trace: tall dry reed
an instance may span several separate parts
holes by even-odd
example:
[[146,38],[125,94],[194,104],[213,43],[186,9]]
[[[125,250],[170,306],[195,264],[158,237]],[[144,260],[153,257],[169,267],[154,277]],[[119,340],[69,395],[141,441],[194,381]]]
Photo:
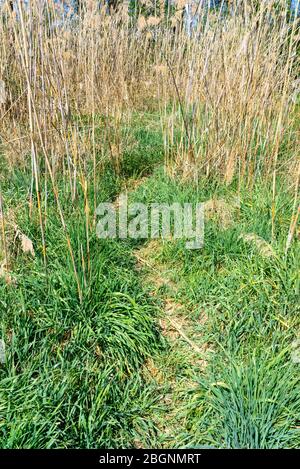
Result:
[[128,2],[119,2],[118,8],[107,12],[107,7],[97,8],[97,2],[88,0],[81,2],[81,17],[65,17],[57,2],[32,0],[27,8],[20,2],[19,11],[12,11],[7,1],[0,11],[0,127],[1,152],[9,168],[20,167],[31,168],[32,176],[30,204],[36,196],[45,266],[47,262],[45,231],[47,201],[40,184],[41,174],[48,180],[54,193],[73,266],[80,298],[82,293],[74,255],[59,198],[57,179],[63,176],[67,178],[73,203],[80,186],[84,193],[87,246],[97,201],[94,195],[93,207],[89,207],[89,189],[91,184],[96,185],[97,175],[103,169],[105,160],[109,158],[118,174],[126,141],[122,128],[130,123],[132,111],[155,107],[160,110],[165,147],[167,169],[189,179],[215,175],[230,184],[234,180],[252,185],[258,176],[273,177],[273,197],[275,201],[277,173],[284,170],[297,156],[299,137],[294,122],[297,89],[299,27],[297,20],[291,21],[283,3],[273,0],[257,2],[233,1],[227,13],[205,9],[202,3],[197,5],[198,25],[188,35],[183,23],[184,2],[176,1],[165,10],[162,2],[143,2],[143,15],[128,13]]

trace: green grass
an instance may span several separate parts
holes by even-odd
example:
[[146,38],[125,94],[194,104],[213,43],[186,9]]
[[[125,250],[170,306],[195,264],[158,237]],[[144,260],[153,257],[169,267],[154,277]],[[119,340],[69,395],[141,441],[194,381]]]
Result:
[[[263,258],[255,248],[239,239],[241,233],[256,233],[271,242],[271,197],[269,188],[263,183],[258,182],[251,194],[246,190],[240,194],[241,206],[236,212],[233,226],[224,230],[213,220],[205,223],[205,243],[202,251],[187,251],[183,241],[165,241],[160,252],[156,256],[156,261],[165,265],[172,271],[177,283],[175,298],[180,304],[188,305],[186,312],[193,325],[195,337],[201,334],[201,341],[209,344],[208,365],[203,373],[193,372],[193,363],[191,369],[193,385],[184,389],[182,407],[178,412],[184,419],[185,425],[174,446],[207,446],[233,448],[276,448],[299,447],[300,392],[299,365],[291,361],[292,344],[299,334],[299,264],[300,258],[299,247],[296,241],[286,259],[283,254],[291,213],[290,195],[282,189],[277,198],[276,229],[276,241],[271,245],[277,254],[274,258]],[[134,199],[150,203],[155,200],[162,202],[185,201],[193,202],[206,200],[213,196],[231,199],[235,192],[234,188],[215,187],[211,189],[206,185],[201,187],[184,186],[169,180],[162,172],[158,172],[134,193]],[[199,322],[204,312],[207,318],[204,326]]]
[[83,303],[79,303],[71,266],[66,255],[62,255],[66,250],[59,238],[60,230],[59,224],[55,224],[52,217],[51,229],[54,243],[49,254],[48,277],[44,275],[41,259],[32,260],[24,259],[15,266],[14,278],[16,285],[1,285],[1,337],[5,338],[7,353],[6,363],[0,367],[0,445],[7,448],[24,447],[127,447],[134,443],[134,426],[143,425],[147,428],[147,408],[153,404],[149,389],[144,386],[138,371],[144,360],[162,345],[155,320],[156,307],[143,292],[138,280],[132,269],[132,259],[129,250],[112,242],[102,244],[93,239],[91,251],[92,259],[91,284],[84,290]]
[[[59,194],[73,250],[83,297],[80,304],[72,265],[53,194],[50,189],[47,198],[47,219],[45,230],[48,263],[46,275],[43,263],[42,248],[37,209],[35,207],[30,218],[28,208],[28,192],[31,180],[26,172],[17,171],[2,183],[5,205],[13,211],[19,228],[34,242],[35,259],[25,254],[10,240],[13,284],[8,285],[0,278],[0,337],[6,343],[6,362],[0,366],[0,448],[67,448],[131,447],[143,437],[144,445],[149,445],[149,438],[155,434],[155,428],[148,417],[149,412],[157,403],[151,386],[144,382],[140,369],[146,359],[164,346],[156,320],[158,309],[154,301],[148,297],[134,269],[134,260],[128,243],[115,240],[102,241],[97,238],[93,227],[89,228],[91,272],[87,271],[87,249],[83,194],[79,188],[75,203],[71,205],[69,189],[63,179],[58,182]],[[120,179],[108,168],[97,180],[97,202],[112,200],[120,190]],[[90,205],[93,200],[93,187],[89,190]],[[85,260],[85,270],[82,264],[82,255]]]
[[[46,275],[43,263],[42,248],[37,208],[29,218],[28,203],[30,172],[18,170],[8,176],[3,168],[2,188],[5,206],[14,211],[19,228],[33,240],[36,255],[34,259],[24,254],[12,242],[12,284],[8,285],[0,278],[0,336],[6,343],[6,362],[0,365],[0,448],[114,448],[138,446],[153,447],[284,448],[300,447],[299,423],[300,407],[299,365],[291,360],[292,343],[299,335],[299,244],[296,240],[285,259],[283,253],[291,215],[291,197],[282,180],[278,180],[275,241],[271,235],[271,190],[264,181],[258,181],[252,190],[242,189],[240,193],[241,207],[235,212],[233,225],[224,231],[215,219],[205,223],[205,244],[201,251],[187,251],[183,240],[161,242],[161,250],[152,253],[153,259],[164,266],[176,285],[176,291],[162,287],[153,298],[149,293],[150,285],[136,268],[133,250],[148,240],[98,240],[93,227],[89,227],[91,271],[87,271],[87,247],[83,192],[79,187],[75,203],[71,205],[68,185],[63,178],[58,183],[60,197],[75,258],[84,301],[79,301],[73,269],[52,191],[48,189],[46,234],[48,263]],[[147,203],[200,202],[216,196],[231,200],[237,193],[236,182],[227,188],[213,180],[199,182],[197,186],[168,178],[159,166],[163,153],[163,144],[156,115],[146,113],[134,116],[132,133],[133,145],[125,151],[120,173],[117,177],[109,163],[97,178],[97,187],[90,186],[88,195],[91,207],[96,189],[97,202],[113,200],[122,189],[122,183],[128,178],[152,175],[130,195],[131,200]],[[203,344],[208,344],[207,367],[201,370],[194,355],[186,353],[187,346],[171,346],[162,336],[157,319],[163,315],[163,300],[169,296],[184,305],[190,326],[189,333]],[[272,258],[261,257],[256,248],[240,240],[240,233],[254,233],[271,243],[277,255]],[[161,398],[167,394],[176,402],[178,427],[174,436],[166,436],[161,429],[168,417],[169,407]],[[156,379],[145,379],[144,367],[148,359],[153,359],[156,366],[176,383],[174,390],[169,382],[162,384]],[[200,322],[203,314],[207,317],[205,323]]]
[[272,350],[268,347],[263,348],[254,347],[252,354],[250,349],[248,359],[238,357],[234,358],[230,352],[217,357],[222,363],[222,371],[218,365],[219,373],[211,366],[211,372],[203,379],[199,379],[198,387],[193,392],[186,408],[189,424],[189,433],[185,437],[185,441],[189,446],[205,444],[215,447],[231,448],[266,449],[299,447],[299,414],[300,410],[299,393],[299,371],[290,363],[289,346],[280,352]]

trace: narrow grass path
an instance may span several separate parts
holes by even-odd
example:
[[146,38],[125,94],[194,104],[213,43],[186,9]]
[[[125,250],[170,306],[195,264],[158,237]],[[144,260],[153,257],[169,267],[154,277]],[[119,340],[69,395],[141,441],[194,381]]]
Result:
[[[141,246],[133,250],[133,255],[136,260],[135,268],[139,275],[141,282],[148,293],[160,307],[159,324],[160,329],[168,344],[165,350],[161,350],[151,358],[147,359],[143,369],[143,376],[150,387],[155,387],[158,405],[153,407],[153,413],[149,416],[157,430],[153,447],[162,448],[173,448],[178,446],[186,427],[185,416],[182,411],[188,404],[189,395],[188,390],[192,390],[197,385],[196,377],[205,372],[209,351],[208,345],[203,338],[202,329],[205,330],[206,317],[204,309],[200,317],[194,318],[189,305],[181,302],[177,297],[180,286],[180,279],[176,277],[176,272],[168,262],[162,262],[158,260],[162,252],[163,244],[167,241],[160,239],[148,240]],[[149,177],[128,180],[120,193],[129,197],[141,186],[147,183]],[[120,196],[115,199],[115,207],[118,208],[120,203]],[[143,442],[138,440],[135,442],[137,447],[143,447]]]
[[143,284],[148,286],[149,292],[161,306],[161,313],[159,321],[161,330],[168,343],[167,350],[148,360],[145,365],[144,374],[147,381],[156,381],[161,407],[159,412],[155,412],[152,417],[156,424],[158,429],[157,441],[158,447],[165,448],[176,447],[181,435],[184,431],[186,424],[182,410],[186,405],[189,397],[188,390],[196,386],[195,377],[204,372],[207,362],[207,345],[203,340],[200,328],[205,327],[205,313],[196,326],[191,316],[191,312],[187,306],[179,302],[177,298],[178,284],[167,264],[162,264],[156,261],[155,257],[160,253],[163,240],[152,240],[143,247],[134,251],[137,262],[136,267],[140,273]]

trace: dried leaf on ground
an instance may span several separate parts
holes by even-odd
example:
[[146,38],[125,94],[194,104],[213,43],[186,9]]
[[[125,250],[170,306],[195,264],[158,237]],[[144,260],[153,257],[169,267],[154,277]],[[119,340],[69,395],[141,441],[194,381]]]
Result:
[[2,80],[0,80],[0,105],[4,105],[6,102],[6,101],[7,95],[6,97],[5,82]]
[[5,363],[6,358],[5,347],[5,343],[3,339],[0,339],[0,362],[1,364]]
[[21,245],[23,253],[28,253],[35,257],[35,252],[34,250],[32,241],[26,235],[22,233],[19,233],[19,237],[21,242]]
[[12,278],[7,269],[6,263],[5,261],[0,264],[0,279],[2,278],[8,284],[12,284],[13,281]]
[[25,234],[21,232],[16,224],[14,224],[15,238],[15,240],[17,240],[20,242],[22,251],[24,253],[32,255],[32,257],[35,257],[35,253],[32,240],[27,236]]

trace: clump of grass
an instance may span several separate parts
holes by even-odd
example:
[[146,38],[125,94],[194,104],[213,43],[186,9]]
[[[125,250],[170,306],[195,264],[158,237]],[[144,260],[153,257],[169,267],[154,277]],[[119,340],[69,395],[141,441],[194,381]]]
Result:
[[299,388],[299,376],[295,365],[289,363],[290,357],[287,350],[283,350],[279,353],[275,354],[268,352],[262,356],[253,356],[247,363],[233,362],[230,357],[224,358],[223,369],[220,374],[211,374],[207,379],[200,379],[198,389],[194,391],[188,406],[188,411],[192,424],[189,429],[192,441],[191,445],[208,445],[219,448],[246,448],[256,449],[297,448],[299,444],[299,413],[300,409]]
[[[155,436],[155,426],[146,418],[150,408],[155,405],[155,396],[143,381],[139,370],[144,361],[162,346],[155,320],[158,308],[142,289],[132,268],[134,263],[127,245],[114,241],[101,243],[91,232],[89,247],[91,271],[81,262],[82,256],[87,259],[84,218],[79,220],[78,214],[84,210],[84,196],[76,208],[68,211],[68,230],[73,247],[83,294],[82,302],[78,299],[76,281],[72,273],[71,260],[60,254],[66,251],[64,232],[55,205],[55,200],[48,201],[49,220],[45,229],[49,243],[47,276],[43,270],[42,249],[38,242],[39,233],[37,216],[35,223],[16,208],[16,217],[20,226],[32,238],[36,251],[35,259],[25,254],[14,258],[13,271],[14,285],[7,285],[1,278],[1,339],[6,343],[6,362],[0,366],[1,383],[0,390],[0,444],[2,448],[126,447],[133,446],[141,427]],[[109,186],[102,190],[104,198]]]

